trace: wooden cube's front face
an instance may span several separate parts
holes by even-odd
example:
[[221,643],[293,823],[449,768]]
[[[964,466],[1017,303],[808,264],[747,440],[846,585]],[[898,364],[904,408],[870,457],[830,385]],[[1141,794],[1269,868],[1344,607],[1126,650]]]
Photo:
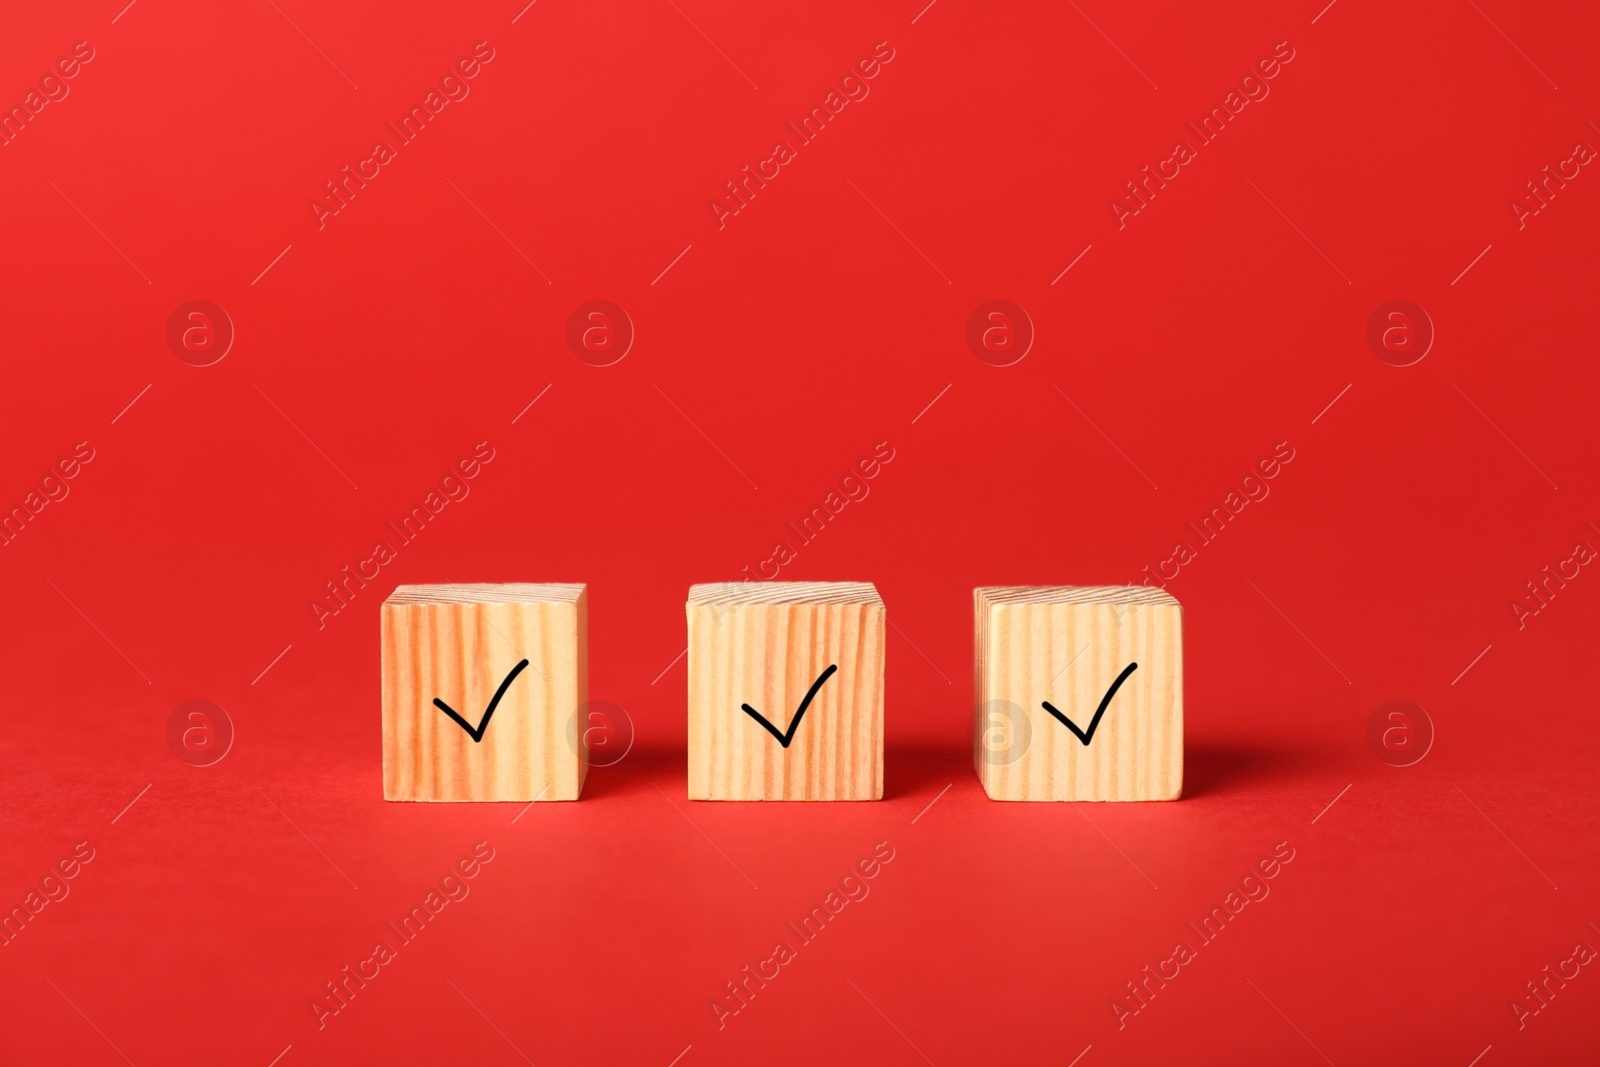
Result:
[[[577,800],[584,780],[587,761],[578,735],[577,712],[588,696],[582,599],[577,603],[479,603],[385,604],[382,610],[383,760],[385,799],[401,801],[496,801]],[[505,688],[478,741],[433,702],[437,697],[476,729],[503,683],[523,659],[529,660]]]
[[[882,604],[818,604],[696,604],[689,606],[688,702],[689,798],[703,800],[878,800],[882,795],[885,616]],[[741,708],[747,704],[781,732],[787,731],[807,694],[831,665],[837,668],[817,689],[785,748],[774,734]]]
[[[1178,604],[980,603],[975,765],[991,799],[1026,801],[1121,801],[1178,799],[1182,785],[1182,677],[1181,608]],[[1043,706],[1046,701],[1085,734],[1094,726],[1087,744]],[[1097,724],[1094,716],[1114,685],[1115,689]]]

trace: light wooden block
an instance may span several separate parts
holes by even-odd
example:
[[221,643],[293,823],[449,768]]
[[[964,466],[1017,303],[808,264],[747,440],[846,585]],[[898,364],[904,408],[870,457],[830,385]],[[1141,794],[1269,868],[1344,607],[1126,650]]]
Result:
[[[871,583],[740,583],[693,585],[688,597],[688,797],[697,800],[877,800],[882,798],[885,627],[885,606]],[[788,747],[742,708],[751,706],[779,732],[791,733]],[[802,703],[829,667],[837,668],[818,686],[798,724],[790,727]]]
[[[586,777],[587,759],[578,728],[578,710],[587,700],[586,585],[580,584],[400,585],[382,606],[382,702],[384,797],[393,801],[496,801],[577,800]],[[436,704],[437,699],[483,734],[478,741]],[[482,719],[501,686],[505,688],[485,726]]]
[[[974,738],[975,766],[990,799],[1020,801],[1110,801],[1175,800],[1181,795],[1183,762],[1182,707],[1182,608],[1172,596],[1154,587],[992,587],[975,589],[976,708]],[[1090,739],[1086,744],[1042,705],[1047,702]],[[1095,714],[1118,678],[1122,677],[1092,733]]]

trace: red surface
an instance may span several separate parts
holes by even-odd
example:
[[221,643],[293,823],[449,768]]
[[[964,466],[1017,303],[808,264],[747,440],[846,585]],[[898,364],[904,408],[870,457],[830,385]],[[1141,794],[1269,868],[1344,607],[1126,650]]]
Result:
[[[9,909],[83,841],[94,857],[0,954],[4,1063],[672,1063],[1443,1063],[1588,1063],[1600,1034],[1600,973],[1586,966],[1520,1028],[1509,1002],[1599,934],[1594,675],[1600,580],[1584,567],[1520,627],[1510,602],[1581,543],[1598,547],[1592,314],[1600,181],[1586,166],[1520,227],[1508,201],[1596,132],[1595,11],[1581,4],[1271,5],[1133,11],[1114,5],[747,5],[651,0],[614,5],[418,4],[345,11],[295,0],[233,5],[115,0],[11,10],[0,46],[0,95],[16,102],[83,39],[95,55],[1,152],[6,375],[0,398],[0,494],[13,508],[81,441],[94,454],[0,553],[6,675],[0,890]],[[1187,607],[1187,796],[1161,805],[999,805],[985,801],[969,763],[972,586],[1136,581],[1283,441],[1295,457],[1167,586]],[[895,456],[782,577],[874,580],[890,608],[886,796],[878,805],[690,805],[684,798],[683,597],[690,582],[737,579],[881,441]],[[628,710],[639,744],[571,806],[405,806],[380,800],[377,606],[396,582],[586,580],[591,594],[591,692]],[[435,922],[319,1030],[310,1002],[482,840],[495,854]],[[308,202],[483,40],[495,54],[454,101],[320,229]],[[1281,43],[1295,58],[1120,231],[1108,202]],[[495,457],[426,530],[320,628],[310,603],[483,440]],[[884,40],[894,57],[722,230],[707,203]],[[1294,851],[1268,888],[1120,1029],[1111,1002],[1281,842]],[[895,858],[721,1030],[709,1004],[882,841]],[[167,749],[167,719],[191,698],[225,707],[238,736],[220,764],[192,768]],[[596,368],[567,350],[567,316],[591,298],[625,307],[637,336],[622,362]],[[1367,348],[1368,315],[1394,298],[1425,307],[1438,335],[1422,362],[1394,368]],[[967,316],[991,298],[1025,307],[1037,336],[1023,361],[995,368],[966,347]],[[167,317],[191,298],[226,308],[238,336],[220,363],[191,367],[167,348]],[[1390,767],[1366,743],[1368,716],[1390,698],[1425,707],[1438,735],[1420,764]]]

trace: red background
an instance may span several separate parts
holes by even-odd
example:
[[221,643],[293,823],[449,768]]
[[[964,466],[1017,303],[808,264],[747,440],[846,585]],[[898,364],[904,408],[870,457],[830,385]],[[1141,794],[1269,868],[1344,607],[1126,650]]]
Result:
[[[96,856],[0,955],[0,1058],[12,1063],[750,1063],[1575,1063],[1597,1046],[1600,976],[1587,967],[1521,1028],[1508,1003],[1581,940],[1600,947],[1593,681],[1600,580],[1583,570],[1520,627],[1510,601],[1597,532],[1592,308],[1600,181],[1585,168],[1521,229],[1508,201],[1596,132],[1595,12],[1584,5],[1310,3],[1130,11],[1111,4],[725,4],[713,0],[365,5],[113,1],[14,8],[0,43],[0,96],[9,108],[82,39],[96,56],[0,153],[7,386],[0,395],[0,502],[9,512],[82,440],[96,456],[0,555],[6,674],[0,903],[11,909],[81,840]],[[1167,586],[1187,608],[1187,795],[1174,805],[1003,805],[987,802],[970,768],[971,590],[975,585],[1135,582],[1282,441],[1296,459]],[[782,577],[876,582],[891,618],[885,801],[853,805],[690,805],[684,797],[684,595],[690,582],[734,580],[883,440],[896,456]],[[591,593],[591,693],[627,709],[638,744],[570,806],[396,805],[381,801],[377,610],[395,583],[585,580]],[[320,1030],[308,1003],[481,840],[496,850],[470,890]],[[481,40],[496,52],[469,89],[320,230],[308,203]],[[870,888],[720,1031],[708,1004],[881,840],[896,851]],[[1107,203],[1283,40],[1295,51],[1269,88],[1120,231]],[[857,101],[721,230],[707,203],[884,40],[895,52]],[[1120,1030],[1109,1004],[1282,840],[1296,851],[1270,889]],[[496,457],[420,537],[320,629],[309,603],[482,440]],[[638,337],[621,363],[595,368],[567,350],[566,318],[590,298],[625,307]],[[1023,306],[1038,337],[1021,363],[994,368],[966,347],[967,316],[990,298]],[[167,749],[166,721],[191,698],[221,704],[238,734],[221,763],[191,768]],[[1391,298],[1425,307],[1438,337],[1421,363],[1387,366],[1366,345],[1367,317]],[[222,362],[188,366],[164,340],[173,308],[197,297],[224,307],[238,335]],[[1387,766],[1366,743],[1367,718],[1389,698],[1426,708],[1437,739],[1416,766]]]

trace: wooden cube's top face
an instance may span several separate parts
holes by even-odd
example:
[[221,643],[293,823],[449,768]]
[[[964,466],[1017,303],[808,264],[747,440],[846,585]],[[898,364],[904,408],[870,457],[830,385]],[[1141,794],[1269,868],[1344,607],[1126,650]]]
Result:
[[688,606],[793,605],[818,604],[863,604],[883,607],[882,600],[872,583],[860,582],[729,582],[695,584],[689,589]]
[[453,584],[399,585],[386,601],[386,605],[478,604],[499,603],[575,603],[585,594],[585,583],[466,583]]
[[1160,588],[1148,586],[1000,586],[975,588],[975,598],[983,603],[995,604],[1171,605],[1176,606],[1180,602]]

